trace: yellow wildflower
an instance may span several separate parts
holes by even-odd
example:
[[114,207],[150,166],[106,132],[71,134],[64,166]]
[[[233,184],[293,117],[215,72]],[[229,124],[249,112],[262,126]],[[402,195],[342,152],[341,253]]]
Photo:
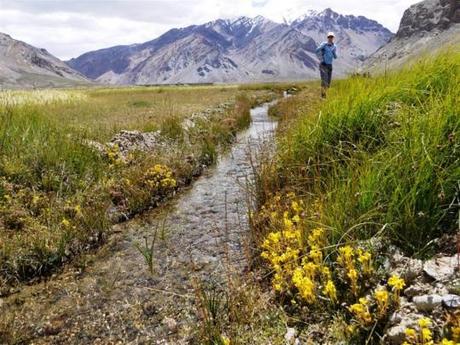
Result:
[[312,246],[312,247],[309,254],[310,259],[316,264],[319,265],[322,263],[323,259],[322,251],[315,245],[316,246]]
[[314,282],[309,277],[305,276],[303,271],[301,268],[297,268],[294,272],[292,279],[292,281],[298,290],[302,298],[306,300],[309,303],[314,303],[316,300],[316,296],[315,291],[316,287]]
[[394,275],[389,278],[388,283],[395,291],[399,291],[403,289],[405,285],[405,281],[403,279],[396,275]]
[[339,255],[337,261],[337,262],[345,268],[349,268],[353,266],[353,255],[354,257],[353,248],[349,245],[339,248]]
[[351,286],[352,291],[354,295],[356,295],[358,291],[358,283],[357,285],[358,278],[358,274],[355,268],[350,268],[347,274],[348,279],[349,278]]
[[376,290],[374,294],[375,300],[377,301],[378,313],[380,317],[384,316],[386,314],[388,307],[388,302],[389,298],[388,291],[386,290]]
[[283,220],[285,228],[288,229],[292,228],[293,224],[293,223],[288,217],[284,217]]
[[65,218],[63,218],[63,220],[61,222],[62,225],[67,228],[70,227],[71,224],[70,221]]
[[432,323],[430,319],[425,317],[426,318],[421,318],[418,322],[419,326],[422,328],[426,328],[430,327]]
[[297,224],[300,223],[300,219],[301,220],[299,216],[300,215],[295,215],[292,219],[293,222]]
[[230,345],[231,343],[230,339],[227,337],[223,335],[221,335],[222,344],[225,345]]
[[331,273],[329,268],[325,266],[321,267],[321,272],[324,280],[331,280]]
[[365,326],[366,325],[370,324],[372,321],[372,317],[366,304],[362,303],[361,304],[361,299],[360,302],[352,305],[348,308],[350,312],[354,315],[358,322]]
[[334,282],[331,280],[329,280],[326,284],[324,288],[323,293],[328,296],[331,300],[332,302],[336,302],[337,300],[337,291]]
[[298,202],[297,201],[293,201],[291,204],[292,209],[297,213],[300,213],[302,210],[302,208],[300,207]]
[[325,237],[325,233],[323,229],[321,228],[317,228],[313,230],[308,237],[308,243],[311,247],[316,246],[322,247],[324,243]]
[[405,331],[405,333],[407,340],[412,341],[416,340],[417,336],[415,329],[411,328],[406,328]]
[[32,204],[35,205],[40,201],[40,196],[38,195],[34,195],[32,199]]
[[356,332],[356,326],[354,325],[348,325],[346,329],[347,334],[351,336],[352,335]]
[[310,279],[314,279],[316,275],[317,269],[318,271],[318,267],[315,263],[311,262],[307,262],[303,267],[304,270],[306,274]]
[[360,304],[364,305],[368,305],[368,301],[369,302],[366,298],[360,298],[359,301]]
[[371,259],[372,261],[372,256],[370,252],[362,252],[360,249],[358,260],[361,264],[363,269],[363,272],[366,274],[370,274],[372,271],[372,266]]
[[421,334],[422,342],[423,344],[427,344],[428,342],[432,341],[432,333],[430,329],[426,328],[422,328],[421,330]]
[[82,209],[80,205],[76,205],[74,208],[75,213],[77,217],[81,217],[83,216]]

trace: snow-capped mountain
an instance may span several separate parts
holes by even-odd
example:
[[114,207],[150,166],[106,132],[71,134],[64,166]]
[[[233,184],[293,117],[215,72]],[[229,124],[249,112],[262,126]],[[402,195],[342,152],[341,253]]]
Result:
[[314,39],[316,43],[322,42],[329,31],[333,31],[336,36],[336,40],[339,50],[340,58],[335,65],[335,69],[336,73],[343,74],[353,70],[368,56],[387,43],[394,36],[391,32],[376,21],[368,19],[362,16],[344,15],[339,14],[328,8],[321,12],[311,11],[307,14],[295,20],[291,24],[292,27],[306,35]]
[[83,83],[90,83],[85,77],[49,53],[44,49],[39,49],[21,41],[16,40],[6,34],[0,33],[0,87],[11,88],[24,87],[22,88],[35,87],[44,87],[67,86]]
[[397,68],[404,65],[407,61],[416,61],[418,57],[427,54],[437,53],[441,49],[447,49],[460,50],[460,0],[426,0],[413,5],[406,10],[401,21],[399,29],[395,37],[386,45],[382,47],[365,62],[369,69],[378,70],[385,68]]
[[79,71],[88,77],[104,83],[115,84],[152,84],[218,82],[237,82],[310,79],[317,76],[318,60],[315,54],[315,49],[327,32],[333,30],[337,32],[340,58],[336,63],[338,73],[342,75],[356,67],[361,61],[363,55],[369,55],[391,38],[391,33],[381,25],[364,17],[342,16],[329,9],[319,13],[310,13],[289,23],[280,24],[260,16],[254,18],[242,17],[231,19],[220,19],[201,25],[195,25],[180,29],[172,29],[156,39],[145,43],[126,46],[118,46],[87,53],[75,59],[68,61],[69,66]]

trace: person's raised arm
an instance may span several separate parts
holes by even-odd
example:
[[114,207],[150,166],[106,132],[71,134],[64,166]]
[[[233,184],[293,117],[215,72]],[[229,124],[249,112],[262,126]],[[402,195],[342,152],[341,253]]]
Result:
[[325,44],[324,42],[320,44],[316,49],[316,54],[320,54],[318,53],[322,52],[323,49],[325,45]]

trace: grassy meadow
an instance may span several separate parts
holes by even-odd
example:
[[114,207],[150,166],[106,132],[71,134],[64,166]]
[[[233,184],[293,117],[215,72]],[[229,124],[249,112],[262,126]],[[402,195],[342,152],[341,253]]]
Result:
[[257,207],[252,214],[252,239],[255,245],[255,258],[265,269],[280,303],[294,325],[301,329],[306,325],[330,330],[323,342],[360,344],[381,342],[390,314],[399,306],[399,296],[406,282],[397,276],[388,277],[382,267],[383,259],[391,245],[398,248],[406,255],[419,258],[429,258],[439,250],[436,239],[448,234],[455,234],[459,229],[460,147],[460,54],[426,59],[405,69],[372,78],[357,76],[335,82],[325,101],[318,100],[318,87],[306,88],[298,95],[281,101],[270,110],[271,114],[280,118],[277,153],[273,159],[267,159],[258,170],[256,182]]
[[[165,87],[102,88],[62,90],[0,91],[0,286],[6,287],[18,281],[26,280],[46,274],[79,254],[104,242],[111,224],[122,216],[126,218],[157,204],[165,197],[174,194],[178,187],[188,184],[205,166],[213,163],[220,148],[231,142],[236,132],[249,124],[249,109],[256,104],[277,97],[279,90],[243,90],[235,86]],[[132,152],[127,159],[123,159],[115,146],[105,146],[106,153],[102,154],[88,145],[88,140],[97,141],[103,145],[121,130],[159,131],[166,144],[151,152]],[[196,120],[193,127],[188,129],[186,141],[183,121],[195,113],[206,114]],[[227,102],[227,107],[218,107]]]

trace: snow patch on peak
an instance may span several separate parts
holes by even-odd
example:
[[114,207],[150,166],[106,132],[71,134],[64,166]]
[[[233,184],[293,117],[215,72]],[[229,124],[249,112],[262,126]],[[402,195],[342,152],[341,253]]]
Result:
[[236,24],[250,26],[266,24],[271,22],[270,20],[260,15],[256,16],[257,17],[252,18],[245,16],[238,17],[230,21],[232,25],[238,25]]
[[330,8],[326,8],[325,10],[321,11],[318,15],[318,16],[323,17],[332,17],[336,18],[336,17],[340,16],[338,13],[334,11]]
[[322,20],[325,18],[334,18],[334,19],[340,16],[341,15],[334,11],[330,8],[325,9],[321,11],[311,10],[306,11],[303,15],[295,17],[290,17],[294,19],[288,19],[288,17],[284,17],[284,22],[289,25],[294,25],[308,20],[317,19]]

